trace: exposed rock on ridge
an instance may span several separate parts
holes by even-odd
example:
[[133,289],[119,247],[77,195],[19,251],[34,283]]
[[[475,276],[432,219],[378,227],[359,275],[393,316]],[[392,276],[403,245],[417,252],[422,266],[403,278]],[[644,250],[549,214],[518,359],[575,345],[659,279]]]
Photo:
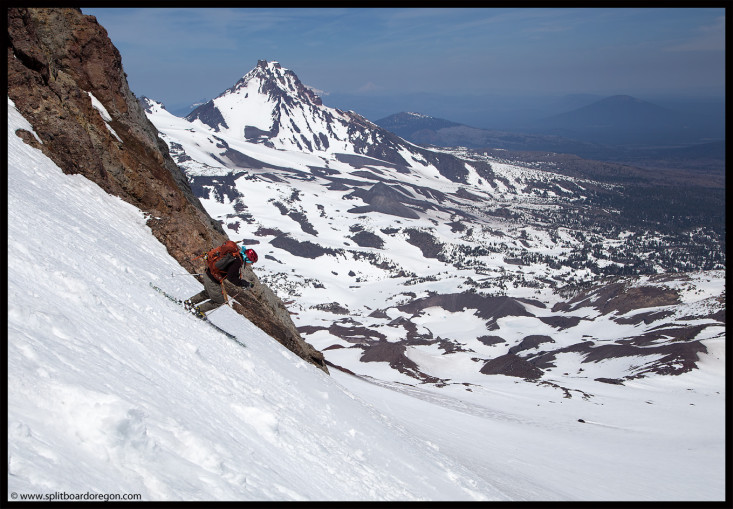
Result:
[[[109,193],[120,197],[154,216],[150,223],[155,235],[186,268],[194,268],[187,254],[199,251],[223,237],[223,230],[208,215],[192,193],[185,177],[168,155],[167,146],[158,138],[156,129],[147,119],[129,88],[122,67],[120,55],[96,20],[73,9],[8,9],[8,94],[18,109],[30,122],[43,143],[40,148],[66,173],[80,173],[99,185]],[[90,93],[105,107],[110,117],[107,122],[95,108]]]
[[[170,254],[190,272],[200,272],[202,267],[191,259],[196,255],[221,243],[227,238],[220,225],[209,216],[192,192],[186,177],[171,158],[168,149],[128,86],[119,53],[94,17],[83,15],[79,9],[38,9],[8,8],[8,96],[33,127],[42,143],[32,142],[68,174],[82,174],[108,192],[138,207],[150,216],[148,222],[154,235],[166,246]],[[322,354],[300,337],[284,305],[269,288],[259,283],[256,276],[252,276],[255,286],[247,299],[239,299],[235,309],[296,354],[328,372]],[[27,133],[16,133],[29,143],[34,138]]]

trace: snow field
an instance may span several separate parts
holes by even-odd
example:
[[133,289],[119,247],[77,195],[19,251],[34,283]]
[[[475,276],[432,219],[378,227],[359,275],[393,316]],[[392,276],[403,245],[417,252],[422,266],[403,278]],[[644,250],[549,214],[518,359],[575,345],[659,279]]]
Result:
[[8,139],[9,276],[8,290],[8,492],[39,493],[55,492],[140,493],[144,500],[482,500],[507,498],[486,480],[432,448],[311,365],[295,356],[227,307],[212,312],[212,320],[234,332],[248,345],[244,349],[149,288],[150,280],[183,298],[202,289],[193,278],[169,276],[183,271],[146,227],[143,214],[80,176],[65,176],[50,160],[15,137],[15,128],[31,129],[10,103]]
[[[249,346],[241,348],[150,290],[146,281],[154,281],[183,298],[202,289],[191,277],[170,277],[170,272],[183,272],[152,237],[141,212],[105,194],[79,176],[66,176],[11,133],[17,127],[30,128],[9,103],[8,284],[8,475],[10,489],[140,491],[150,500],[415,500],[719,500],[725,497],[725,343],[723,327],[708,328],[701,334],[708,349],[697,370],[678,377],[651,377],[618,386],[600,383],[585,375],[578,354],[559,354],[553,374],[538,384],[478,373],[470,352],[446,355],[436,346],[407,348],[408,358],[461,381],[442,387],[422,385],[379,362],[358,364],[359,348],[328,351],[337,364],[356,366],[378,379],[371,384],[336,371],[331,378],[288,352],[228,308],[217,309],[211,319],[236,333]],[[451,293],[462,287],[462,276],[443,277],[447,267],[435,260],[424,260],[418,248],[379,232],[379,226],[427,225],[427,219],[444,219],[432,210],[417,222],[374,221],[375,229],[399,264],[421,276],[439,276],[442,281],[406,286],[404,278],[389,279],[365,262],[345,257],[325,257],[308,262],[278,250],[271,251],[286,267],[268,260],[262,271],[297,271],[303,286],[299,306],[307,309],[305,324],[328,315],[307,305],[335,301],[353,309],[397,304],[402,291]],[[249,144],[241,140],[245,123],[269,130],[274,106],[259,99],[254,81],[246,108],[241,94],[220,105],[233,136],[215,132],[201,124],[168,119],[167,141],[180,140],[197,163],[184,163],[193,173],[224,174],[231,171],[210,155],[223,138],[235,150],[277,166],[309,171],[308,165],[337,167],[345,175],[355,169],[334,159]],[[539,321],[500,320],[497,334],[516,342],[528,334],[548,334],[564,345],[584,338],[610,342],[638,330],[594,315],[570,332],[558,331]],[[482,186],[495,205],[505,203],[521,209],[547,206],[523,186],[548,174],[496,161],[493,170],[509,182]],[[416,320],[439,336],[469,338],[481,322],[469,312],[449,313],[432,308]],[[342,234],[349,204],[335,199],[325,204],[328,217],[313,221],[328,248],[356,247]],[[302,241],[309,239],[297,223],[281,214],[269,201],[274,188],[248,180],[245,198],[262,193],[256,214]],[[724,283],[721,277],[710,286],[698,281],[684,293],[680,313],[704,314]],[[319,111],[290,111],[289,140],[274,140],[279,149],[294,148],[293,133],[325,130]],[[404,151],[407,160],[417,161],[412,176],[418,184],[452,193],[457,187]],[[535,266],[517,268],[500,255],[483,257],[488,272],[552,276]],[[615,376],[629,362],[612,359],[592,368],[594,375]],[[527,227],[534,251],[553,254],[548,238]],[[319,198],[315,182],[302,205],[314,219],[313,207],[330,198]],[[219,217],[228,214],[232,205],[208,200],[207,209]],[[459,235],[438,227],[437,240],[458,243]],[[480,354],[508,349],[508,345],[475,345]],[[318,342],[349,345],[321,330]],[[386,319],[363,324],[387,334]],[[510,295],[532,297],[534,290],[515,286]],[[347,145],[333,142],[325,153],[348,152]],[[347,139],[343,124],[333,123],[338,138]],[[363,281],[343,283],[350,269]],[[392,179],[398,174],[387,168],[373,171]],[[507,249],[519,246],[512,229]],[[246,225],[231,237],[250,236]],[[468,182],[479,184],[479,176],[472,170]],[[572,383],[570,399],[560,386]],[[321,280],[326,288],[312,288],[312,280]],[[89,253],[94,253],[94,271],[88,268]],[[395,307],[387,315],[400,316]]]
[[[441,388],[424,385],[381,362],[360,363],[361,350],[323,330],[306,338],[319,349],[338,344],[347,347],[326,351],[328,360],[374,378],[374,386],[338,373],[333,375],[388,415],[394,416],[432,448],[452,455],[515,500],[699,500],[720,498],[723,492],[724,378],[717,367],[724,358],[724,341],[712,327],[705,330],[709,352],[700,363],[704,376],[656,377],[618,387],[593,380],[599,376],[615,378],[629,366],[629,358],[582,364],[577,354],[558,354],[556,365],[537,385],[505,376],[488,376],[478,373],[481,363],[469,360],[473,356],[498,356],[529,334],[548,334],[564,347],[585,339],[602,342],[639,334],[638,326],[618,324],[586,307],[577,313],[554,313],[549,310],[559,297],[546,290],[510,284],[485,290],[489,293],[541,299],[548,307],[528,306],[538,316],[581,316],[595,321],[582,321],[573,330],[561,331],[537,320],[500,319],[495,333],[509,342],[491,346],[470,343],[477,353],[462,352],[445,355],[438,347],[409,346],[406,356],[462,383],[451,383]],[[289,275],[298,295],[296,323],[329,325],[338,319],[310,306],[334,301],[351,309],[354,317],[393,340],[399,328],[387,327],[387,319],[362,320],[370,311],[396,305],[405,290],[422,297],[428,290],[446,294],[465,289],[465,276],[437,261],[424,259],[419,249],[406,243],[404,232],[394,237],[380,233],[380,228],[428,227],[439,241],[460,244],[463,233],[455,233],[434,223],[444,221],[443,212],[429,211],[416,221],[370,213],[369,229],[384,239],[389,259],[420,276],[440,279],[408,286],[404,278],[390,278],[348,257],[327,256],[308,261],[276,249],[271,252],[284,266],[272,263],[262,269],[272,278]],[[313,182],[263,183],[257,180],[241,181],[247,204],[258,202],[250,212],[267,227],[275,224],[298,240],[311,240],[294,220],[281,215],[268,199],[289,196],[292,184],[302,191],[300,203],[319,232],[318,243],[328,248],[354,247],[347,237],[354,221],[346,211],[361,202],[343,202],[344,193],[317,191],[322,182],[317,176]],[[506,225],[486,214],[486,230],[473,232],[472,239],[501,246],[503,252],[477,257],[487,278],[501,279],[504,273],[531,279],[544,277],[580,280],[591,277],[590,271],[550,270],[535,264],[520,267],[503,261],[525,250],[518,235],[525,230],[530,252],[558,256],[579,243],[567,229],[559,228],[557,241],[531,225]],[[485,182],[471,192],[486,196],[491,208],[507,205],[518,211],[551,207],[533,191],[524,189],[529,183],[549,181],[570,189],[585,182],[494,160],[490,161],[499,178],[496,188]],[[423,310],[421,326],[449,333],[441,320],[459,324],[454,333],[470,337],[471,322],[478,328],[476,317],[454,316],[435,310]],[[283,166],[308,171],[301,153],[265,150],[262,146],[227,141],[232,146],[261,160],[279,155]],[[410,157],[415,163],[408,182],[449,193],[460,188]],[[357,170],[332,158],[324,163],[341,171],[343,177],[361,180],[367,190],[373,180],[353,175]],[[705,309],[705,290],[690,290],[689,311]],[[392,181],[408,180],[389,168],[373,168],[368,164],[365,169]],[[483,216],[482,206],[467,205],[463,208]],[[608,248],[624,239],[625,232],[604,244]],[[356,282],[343,276],[352,269],[362,281]],[[311,213],[316,205],[323,206],[326,217]],[[469,171],[469,182],[478,184],[478,174]],[[384,386],[391,388],[399,397],[385,396]],[[393,319],[401,314],[394,307],[386,310]],[[415,188],[402,184],[415,197],[421,196]],[[309,281],[320,281],[325,288],[313,288]],[[467,424],[465,413],[477,419]],[[251,193],[262,195],[251,201]]]
[[[458,456],[477,474],[489,479],[515,500],[712,500],[711,483],[723,483],[724,451],[713,438],[724,426],[724,410],[715,371],[725,364],[719,353],[706,356],[703,363],[712,364],[713,371],[692,372],[678,377],[659,377],[630,382],[624,387],[578,379],[580,388],[592,396],[587,399],[574,389],[571,398],[565,398],[548,385],[528,385],[510,377],[494,376],[490,384],[467,372],[460,380],[478,385],[450,384],[442,388],[376,381],[372,384],[338,373],[333,376],[355,393],[371,401],[383,412],[406,423],[417,437],[424,437],[440,451]],[[401,397],[385,397],[382,392],[386,386]],[[686,404],[690,410],[682,415],[679,408]]]

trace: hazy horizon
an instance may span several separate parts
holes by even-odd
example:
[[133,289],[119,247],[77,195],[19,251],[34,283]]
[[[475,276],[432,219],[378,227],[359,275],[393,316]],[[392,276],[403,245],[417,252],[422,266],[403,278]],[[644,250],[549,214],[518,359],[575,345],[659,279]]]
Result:
[[370,119],[412,109],[433,116],[446,116],[440,100],[455,103],[456,112],[448,119],[469,124],[470,117],[460,118],[462,109],[477,109],[464,103],[470,99],[495,105],[494,114],[507,107],[534,108],[546,98],[578,94],[603,96],[628,95],[648,100],[666,96],[725,97],[725,8],[513,8],[369,8],[230,8],[83,8],[81,12],[95,16],[119,51],[133,93],[163,102],[170,111],[177,111],[199,101],[212,99],[231,86],[261,60],[276,61],[296,73],[303,83],[319,91],[326,105],[354,110]]

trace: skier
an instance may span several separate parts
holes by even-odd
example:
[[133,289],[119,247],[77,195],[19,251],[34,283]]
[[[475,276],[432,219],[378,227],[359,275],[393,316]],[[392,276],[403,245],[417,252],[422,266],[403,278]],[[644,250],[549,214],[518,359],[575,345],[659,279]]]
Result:
[[255,263],[258,258],[256,252],[243,246],[237,251],[235,243],[228,240],[225,244],[207,253],[206,260],[208,266],[203,277],[204,290],[184,301],[185,307],[200,318],[205,318],[206,313],[217,308],[226,302],[226,297],[224,291],[224,278],[240,288],[252,288],[253,284],[241,278],[242,273],[246,268],[247,264]]

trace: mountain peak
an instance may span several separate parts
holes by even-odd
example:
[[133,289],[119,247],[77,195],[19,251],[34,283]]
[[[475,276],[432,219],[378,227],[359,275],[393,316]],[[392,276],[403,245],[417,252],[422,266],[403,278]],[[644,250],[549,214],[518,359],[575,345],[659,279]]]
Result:
[[243,76],[235,85],[221,95],[238,93],[241,89],[247,89],[245,95],[252,91],[255,87],[258,92],[269,96],[275,100],[290,97],[315,105],[322,105],[321,99],[308,87],[302,83],[294,72],[281,66],[277,61],[258,60],[256,67]]
[[[185,118],[191,122],[198,120],[218,131],[223,131],[240,138],[269,144],[271,139],[277,136],[283,128],[294,131],[294,135],[300,134],[298,124],[285,120],[284,116],[307,118],[312,117],[312,112],[322,108],[321,98],[302,83],[294,72],[283,67],[276,61],[259,60],[256,66],[216,98],[195,109]],[[298,136],[294,136],[297,140],[289,142],[288,146],[303,144]]]
[[[464,164],[449,155],[435,153],[409,143],[375,123],[351,111],[343,111],[325,106],[312,89],[303,85],[294,72],[283,67],[277,62],[259,60],[257,65],[240,79],[236,84],[211,101],[194,110],[185,118],[190,122],[200,122],[231,139],[264,145],[274,149],[314,153],[342,154],[356,166],[365,160],[349,156],[360,155],[403,168],[413,167],[421,171],[432,165],[432,169],[450,180],[464,181],[468,172]],[[413,113],[404,115],[424,121],[436,120],[424,115]]]
[[284,67],[277,61],[259,60],[256,66],[248,72],[234,85],[212,100],[192,111],[185,119],[192,122],[198,120],[218,131],[222,131],[234,137],[276,148],[309,151],[334,151],[355,153],[347,132],[357,126],[379,128],[355,113],[344,112],[324,106],[321,100],[312,87],[305,86],[294,72]]
[[264,69],[266,69],[270,67],[274,69],[281,69],[281,67],[280,63],[276,61],[272,61],[268,62],[267,60],[258,60],[257,67]]
[[406,115],[418,118],[432,118],[430,116],[415,112],[406,112]]
[[440,129],[459,126],[457,123],[415,112],[400,112],[376,121],[376,124],[406,139],[410,139],[415,132],[422,131],[436,131]]

